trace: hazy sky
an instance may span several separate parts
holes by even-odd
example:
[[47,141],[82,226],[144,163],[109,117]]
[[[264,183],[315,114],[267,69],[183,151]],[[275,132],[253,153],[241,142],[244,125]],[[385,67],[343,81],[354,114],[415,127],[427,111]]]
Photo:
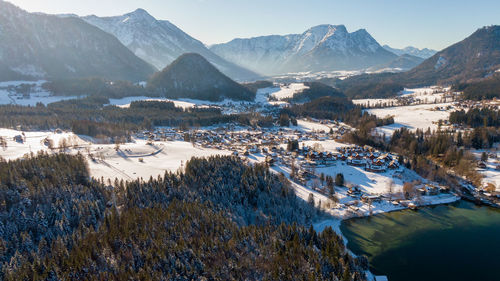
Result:
[[310,27],[320,24],[344,24],[350,32],[364,27],[380,44],[386,44],[400,48],[410,45],[421,48],[425,47],[441,49],[463,39],[482,26],[496,24],[500,24],[500,0],[322,0],[144,0],[11,0],[11,2],[30,12],[63,13],[74,13],[80,15],[94,14],[100,16],[106,16],[123,14],[141,7],[158,19],[167,19],[192,36],[208,44],[226,42],[236,37],[241,38],[273,34],[301,33]]

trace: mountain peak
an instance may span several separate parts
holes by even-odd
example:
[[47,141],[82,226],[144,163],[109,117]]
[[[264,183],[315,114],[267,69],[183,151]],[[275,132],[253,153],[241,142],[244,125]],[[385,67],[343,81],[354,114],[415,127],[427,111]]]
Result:
[[121,17],[125,17],[124,23],[131,19],[133,19],[134,22],[139,22],[144,21],[150,23],[158,22],[157,21],[157,19],[155,18],[149,13],[145,10],[141,8],[139,8],[134,11],[126,14]]
[[391,61],[397,56],[383,49],[378,43],[367,31],[362,29],[352,33],[348,32],[346,26],[342,25],[322,24],[310,28],[300,34],[291,34],[282,36],[276,35],[236,40],[223,44],[211,46],[211,50],[222,57],[243,66],[268,75],[308,71],[313,72],[343,70],[360,70]]
[[151,15],[145,10],[141,8],[140,8],[136,9],[136,10],[132,12],[127,14],[128,15],[134,15],[144,17],[152,17],[152,15]]
[[320,34],[324,34],[324,36],[329,35],[339,34],[343,34],[348,33],[347,29],[344,25],[340,25],[322,24],[324,25],[319,25],[312,27],[306,31],[306,33],[310,32]]
[[174,98],[188,98],[215,101],[219,101],[225,98],[230,98],[236,100],[254,100],[255,94],[223,74],[205,58],[201,55],[196,53],[187,53],[182,55],[164,69],[153,76],[148,83],[148,87],[161,90],[167,97]]
[[112,35],[100,29],[92,27],[80,19],[65,15],[50,15],[39,13],[29,13],[8,2],[0,1],[0,39],[2,43],[0,47],[0,54],[8,54],[8,56],[0,56],[2,67],[7,70],[7,74],[11,77],[11,72],[15,72],[26,79],[60,79],[90,77],[97,76],[111,80],[119,80],[142,81],[146,79],[154,72],[154,68],[136,56]]
[[252,72],[227,61],[214,54],[201,42],[190,36],[169,21],[156,19],[144,9],[138,9],[124,15],[109,17],[84,17],[83,19],[89,23],[113,35],[139,57],[159,69],[163,69],[184,53],[198,53],[215,65],[223,72],[236,79],[245,80],[252,79],[259,76]]

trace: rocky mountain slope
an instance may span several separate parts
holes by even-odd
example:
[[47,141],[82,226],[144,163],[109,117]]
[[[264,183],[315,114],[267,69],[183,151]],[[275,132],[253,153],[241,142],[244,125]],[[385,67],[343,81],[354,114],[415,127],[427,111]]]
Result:
[[136,56],[113,36],[77,18],[68,17],[62,18],[57,16],[34,13],[29,13],[7,2],[0,0],[0,80],[31,79],[58,79],[88,77],[100,77],[113,80],[145,81],[154,72],[154,68]]
[[193,53],[189,53],[183,55],[176,60],[162,71],[155,74],[148,83],[148,87],[157,91],[169,98],[187,98],[214,101],[220,101],[226,98],[237,100],[255,100],[255,94],[243,86],[230,79],[230,78],[223,74],[207,61],[203,56]]
[[363,69],[389,62],[394,59],[396,55],[382,48],[372,36],[364,29],[349,33],[344,25],[320,25],[312,28],[301,34],[294,34],[282,36],[276,35],[244,39],[235,39],[227,43],[214,45],[209,48],[222,57],[252,70],[269,75],[286,73],[312,71],[310,72],[341,70],[352,70]]
[[158,69],[162,69],[171,63],[180,56],[185,53],[198,53],[207,59],[221,71],[234,79],[241,80],[250,80],[258,77],[258,75],[250,71],[225,60],[211,52],[203,43],[190,36],[169,21],[156,19],[143,9],[137,9],[136,11],[119,16],[109,17],[98,17],[93,15],[82,18],[87,22],[115,36],[126,46],[139,57],[155,66]]

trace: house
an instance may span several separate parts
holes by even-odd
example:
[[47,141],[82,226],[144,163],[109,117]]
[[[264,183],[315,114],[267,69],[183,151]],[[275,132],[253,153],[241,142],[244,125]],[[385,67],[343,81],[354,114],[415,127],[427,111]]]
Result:
[[270,166],[274,166],[275,162],[275,159],[271,158],[273,157],[267,156],[266,157],[265,162]]
[[363,166],[367,163],[366,162],[362,156],[360,154],[356,153],[355,155],[349,157],[348,159],[348,163],[349,165],[358,166]]
[[481,169],[486,169],[487,167],[486,163],[482,161],[481,161],[477,163],[477,167]]
[[399,167],[398,163],[394,160],[393,161],[392,160],[388,166],[389,169],[394,169],[392,170],[399,168]]
[[24,144],[24,139],[22,135],[17,135],[13,137],[13,140],[17,142],[22,144],[23,142]]
[[361,190],[360,190],[359,186],[352,186],[348,188],[347,194],[351,196],[359,196],[361,194]]
[[366,170],[372,172],[385,172],[386,170],[384,162],[380,161],[382,160],[377,159],[377,160],[371,163],[367,163],[367,165]]

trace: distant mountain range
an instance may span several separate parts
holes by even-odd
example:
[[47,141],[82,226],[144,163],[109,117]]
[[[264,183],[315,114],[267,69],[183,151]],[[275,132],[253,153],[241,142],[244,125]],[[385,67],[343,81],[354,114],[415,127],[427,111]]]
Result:
[[94,76],[114,80],[144,81],[155,71],[154,67],[140,59],[124,46],[113,36],[77,18],[62,18],[57,16],[34,13],[29,13],[7,2],[0,0],[0,80],[37,79],[57,79]]
[[399,49],[393,48],[387,45],[384,45],[383,48],[399,56],[405,55],[409,55],[417,57],[424,59],[426,59],[434,55],[438,51],[430,49],[426,48],[420,49],[413,47],[409,46],[402,49]]
[[245,39],[235,39],[227,43],[214,45],[209,48],[221,57],[254,71],[268,75],[296,72],[312,72],[342,70],[359,70],[391,62],[397,56],[381,47],[375,39],[364,29],[349,33],[344,25],[320,25],[311,28],[302,34],[278,35],[267,36]]
[[148,83],[148,87],[156,91],[160,91],[160,95],[172,98],[186,98],[216,101],[220,101],[226,98],[237,100],[244,100],[251,101],[255,99],[255,93],[251,91],[247,88],[237,83],[222,73],[202,56],[194,53],[189,53],[181,56],[167,67],[153,76]]
[[197,53],[203,56],[221,71],[232,78],[238,80],[251,80],[259,77],[259,75],[225,60],[212,52],[201,42],[193,38],[174,25],[170,21],[156,19],[143,9],[137,9],[136,11],[119,16],[107,17],[88,16],[82,18],[87,22],[115,36],[127,47],[139,57],[161,70],[183,54],[188,53]]
[[384,70],[393,71],[398,70],[402,71],[409,70],[417,66],[425,60],[423,58],[407,54],[402,54],[391,61],[385,64],[380,65],[373,68],[375,70]]

